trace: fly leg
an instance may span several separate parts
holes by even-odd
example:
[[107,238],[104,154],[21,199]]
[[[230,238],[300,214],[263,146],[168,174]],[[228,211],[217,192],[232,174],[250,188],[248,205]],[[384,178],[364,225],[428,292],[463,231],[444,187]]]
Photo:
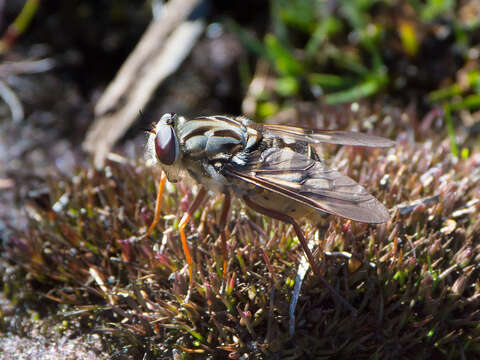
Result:
[[185,234],[185,228],[192,216],[201,204],[207,193],[204,187],[201,187],[193,202],[190,206],[188,210],[183,216],[179,224],[179,228],[182,245],[185,256],[188,264],[189,278],[189,288],[191,289],[193,285],[193,261],[189,251],[187,242]]
[[155,227],[160,219],[161,215],[161,211],[162,197],[167,177],[165,172],[163,170],[162,173],[161,178],[157,190],[157,194],[155,210],[154,219],[151,224],[148,228],[146,232],[142,236],[142,238],[149,236],[153,231]]
[[227,242],[226,231],[228,214],[230,209],[231,201],[231,197],[229,193],[225,193],[224,197],[224,201],[222,205],[222,209],[220,217],[220,226],[221,232],[220,234],[222,243],[223,257],[224,258],[223,265],[223,275],[225,279],[227,271]]
[[281,221],[288,223],[292,225],[306,255],[311,266],[313,270],[316,275],[321,276],[318,266],[313,256],[313,255],[308,247],[308,243],[301,230],[300,227],[293,218],[285,214],[277,212],[273,210],[265,208],[262,206],[256,203],[248,197],[244,197],[245,203],[254,210],[262,214]]
[[245,203],[251,208],[257,212],[270,217],[287,223],[292,225],[306,255],[314,273],[326,287],[327,287],[334,297],[338,300],[353,313],[356,315],[358,311],[350,305],[328,282],[321,274],[317,264],[310,250],[306,239],[300,227],[295,220],[291,217],[283,213],[277,212],[271,209],[267,209],[251,200],[249,197],[245,196],[244,199]]

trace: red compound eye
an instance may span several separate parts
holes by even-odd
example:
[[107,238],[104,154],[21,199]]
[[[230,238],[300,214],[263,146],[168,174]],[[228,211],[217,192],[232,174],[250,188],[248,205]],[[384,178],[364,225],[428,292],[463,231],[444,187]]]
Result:
[[162,163],[166,165],[171,165],[177,160],[178,156],[179,149],[177,139],[173,128],[170,126],[164,125],[166,126],[159,126],[157,129],[157,133],[155,139],[155,149],[158,160]]

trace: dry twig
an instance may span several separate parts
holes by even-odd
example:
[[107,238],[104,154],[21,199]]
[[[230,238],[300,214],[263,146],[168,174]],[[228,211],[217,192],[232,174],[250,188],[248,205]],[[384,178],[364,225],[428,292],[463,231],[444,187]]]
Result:
[[84,149],[94,154],[94,161],[96,168],[101,167],[112,145],[123,135],[145,105],[157,87],[171,74],[177,69],[193,47],[205,26],[202,20],[185,20],[201,2],[201,0],[173,0],[164,5],[163,16],[152,22],[134,50],[123,64],[116,77],[110,84],[98,102],[95,109],[96,120],[92,125],[83,144]]

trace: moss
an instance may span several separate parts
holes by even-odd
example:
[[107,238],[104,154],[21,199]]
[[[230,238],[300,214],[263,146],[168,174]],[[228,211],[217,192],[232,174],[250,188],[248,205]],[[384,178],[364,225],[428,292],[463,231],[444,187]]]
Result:
[[[341,148],[331,157],[341,170],[359,180],[392,210],[391,221],[375,227],[331,217],[322,225],[304,224],[303,229],[314,242],[324,275],[332,286],[359,311],[357,318],[337,302],[310,271],[307,275],[296,307],[295,336],[288,336],[289,310],[293,282],[302,253],[290,228],[286,225],[251,212],[239,202],[234,202],[228,236],[228,273],[223,275],[223,254],[217,221],[220,213],[221,197],[211,197],[188,227],[187,235],[196,264],[193,290],[187,303],[188,273],[176,226],[188,191],[169,187],[163,202],[163,218],[151,237],[139,239],[153,217],[157,172],[139,163],[110,163],[101,173],[81,168],[73,179],[53,179],[48,184],[48,201],[41,206],[36,201],[29,204],[29,231],[14,233],[5,247],[5,256],[17,269],[4,276],[3,285],[10,299],[34,301],[32,294],[54,314],[59,328],[99,334],[108,353],[134,357],[167,358],[178,356],[185,358],[238,358],[245,354],[262,358],[328,358],[427,358],[435,354],[444,358],[479,356],[478,304],[480,297],[477,263],[480,257],[478,207],[480,157],[475,153],[461,162],[451,155],[448,141],[432,140],[419,145],[400,140],[397,147],[388,151]],[[27,277],[19,282],[19,274]]]

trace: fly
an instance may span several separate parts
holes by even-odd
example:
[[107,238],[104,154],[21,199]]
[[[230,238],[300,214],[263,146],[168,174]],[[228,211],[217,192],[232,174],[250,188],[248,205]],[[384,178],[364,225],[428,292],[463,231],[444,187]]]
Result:
[[221,237],[224,249],[224,273],[226,273],[226,224],[232,195],[238,196],[253,210],[292,225],[299,240],[315,273],[319,275],[318,268],[301,229],[296,220],[306,216],[313,219],[330,214],[361,222],[376,224],[388,221],[389,214],[386,208],[361,185],[327,165],[317,152],[318,145],[324,143],[355,146],[378,147],[390,147],[394,145],[393,141],[373,135],[345,131],[313,130],[281,125],[257,124],[244,117],[207,116],[190,119],[171,113],[163,115],[150,132],[147,145],[147,155],[161,166],[163,170],[159,185],[154,219],[144,236],[150,235],[159,220],[162,195],[166,179],[172,182],[183,180],[192,181],[200,185],[200,190],[179,224],[180,237],[189,268],[190,286],[193,282],[192,261],[185,234],[185,227],[207,194],[207,190],[223,193],[225,198],[220,218]]

